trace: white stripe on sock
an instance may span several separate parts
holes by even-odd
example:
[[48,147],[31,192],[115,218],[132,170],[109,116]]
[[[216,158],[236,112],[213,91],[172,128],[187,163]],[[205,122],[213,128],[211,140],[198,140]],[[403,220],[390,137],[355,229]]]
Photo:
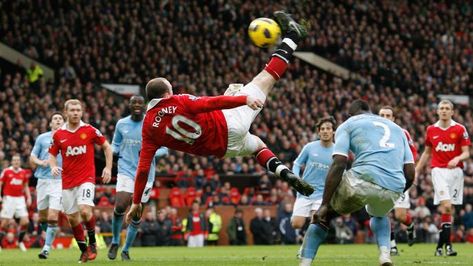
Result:
[[282,41],[282,42],[287,44],[292,50],[296,50],[297,46],[297,45],[293,40],[288,38],[284,38]]
[[282,165],[277,166],[276,170],[275,171],[276,176],[277,176],[279,177],[282,170],[287,169],[288,169],[286,166],[281,164]]

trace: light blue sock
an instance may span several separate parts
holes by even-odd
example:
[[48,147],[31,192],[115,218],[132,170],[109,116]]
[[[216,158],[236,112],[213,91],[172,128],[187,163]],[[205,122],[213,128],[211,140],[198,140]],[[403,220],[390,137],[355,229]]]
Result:
[[57,229],[58,231],[58,226],[56,225],[48,225],[46,231],[46,235],[45,244],[43,248],[49,252],[50,248],[51,247],[56,235]]
[[389,249],[390,247],[390,223],[388,218],[386,217],[371,217],[370,222],[371,230],[373,231],[377,241],[378,247],[385,247]]
[[118,215],[114,212],[114,214],[112,220],[112,244],[117,244],[117,246],[120,242],[120,235],[122,227],[123,219],[124,214]]
[[321,227],[320,225],[314,224],[310,224],[305,234],[304,239],[302,246],[301,256],[302,258],[311,259],[313,260],[315,257],[319,247],[325,240],[327,236],[328,232]]
[[139,221],[132,220],[131,224],[129,224],[127,228],[127,232],[125,242],[125,244],[122,250],[124,252],[128,252],[129,249],[132,245],[136,237],[141,220]]

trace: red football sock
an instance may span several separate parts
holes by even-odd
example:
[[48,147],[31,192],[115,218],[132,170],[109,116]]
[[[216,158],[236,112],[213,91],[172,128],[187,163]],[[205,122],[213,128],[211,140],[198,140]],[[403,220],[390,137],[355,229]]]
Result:
[[442,214],[441,217],[441,224],[447,223],[451,223],[452,219],[451,214]]
[[265,68],[266,71],[271,74],[274,78],[274,79],[279,80],[286,70],[288,65],[288,63],[282,59],[277,56],[273,56],[268,63]]
[[266,168],[270,168],[269,167],[267,164],[269,160],[276,157],[272,151],[267,148],[264,148],[259,151],[255,153],[256,160],[257,160],[260,165]]
[[72,228],[73,233],[74,237],[75,238],[77,242],[85,242],[85,238],[84,231],[81,224],[79,224],[73,227]]
[[95,216],[92,215],[92,216],[89,220],[84,223],[88,232],[89,231],[95,230],[96,221]]
[[403,223],[407,226],[410,226],[412,222],[412,217],[408,211],[406,214],[406,221]]

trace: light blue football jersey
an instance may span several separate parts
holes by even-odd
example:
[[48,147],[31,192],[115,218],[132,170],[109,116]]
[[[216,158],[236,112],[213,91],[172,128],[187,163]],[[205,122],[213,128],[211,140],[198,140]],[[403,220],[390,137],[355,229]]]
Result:
[[[326,177],[333,160],[332,157],[334,146],[326,147],[322,146],[321,141],[314,141],[305,145],[301,152],[294,162],[292,170],[296,175],[300,176],[300,171],[302,166],[305,166],[304,172],[302,178],[314,188],[315,192],[306,198],[313,200],[322,200],[324,190]],[[306,197],[298,193],[297,197]]]
[[373,114],[360,114],[352,117],[346,121],[336,130],[335,141],[334,155],[338,154],[348,156],[349,151],[353,151],[355,158],[351,170],[359,176],[359,178],[376,184],[391,191],[399,192],[403,192],[406,182],[403,171],[404,164],[414,162],[408,143],[406,136],[402,129],[392,121]]
[[[52,132],[50,131],[39,135],[36,139],[34,146],[30,154],[35,156],[41,160],[47,160],[49,157],[49,148],[52,142]],[[53,177],[51,170],[49,166],[44,167],[38,165],[34,173],[34,176],[39,179],[48,179],[59,178],[57,177]],[[56,158],[57,158],[57,162],[59,167],[63,166],[62,165],[62,158],[59,153]]]
[[[118,173],[134,179],[136,174],[142,142],[142,130],[143,120],[139,121],[133,121],[130,115],[121,119],[117,122],[112,142],[112,146],[113,152],[119,156],[118,163]],[[153,160],[148,177],[148,183],[154,182],[155,176],[155,160]],[[156,157],[168,155],[168,148],[162,147],[156,151]]]

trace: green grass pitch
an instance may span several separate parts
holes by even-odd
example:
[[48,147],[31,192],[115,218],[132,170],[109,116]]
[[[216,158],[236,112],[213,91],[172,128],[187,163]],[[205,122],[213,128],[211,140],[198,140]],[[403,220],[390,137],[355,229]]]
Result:
[[[259,265],[257,266],[276,265],[281,266],[298,265],[296,255],[299,246],[255,246],[233,247],[226,246],[224,247],[213,247],[197,248],[175,247],[133,248],[129,251],[133,261],[124,263],[120,260],[120,256],[114,261],[109,261],[106,256],[107,250],[99,250],[99,255],[95,261],[90,262],[91,265],[138,265],[195,266],[199,265],[206,266],[232,266]],[[459,253],[459,257],[433,257],[435,244],[418,244],[411,247],[401,244],[399,247],[401,255],[393,258],[394,265],[473,265],[473,244],[455,244],[455,248]],[[312,265],[340,265],[345,266],[360,265],[378,265],[378,257],[376,245],[324,245],[320,248],[318,257]],[[0,255],[0,266],[27,265],[75,265],[80,254],[77,249],[65,250],[54,250],[48,259],[40,261],[37,257],[39,249],[32,249],[24,253],[18,250],[1,250]]]

